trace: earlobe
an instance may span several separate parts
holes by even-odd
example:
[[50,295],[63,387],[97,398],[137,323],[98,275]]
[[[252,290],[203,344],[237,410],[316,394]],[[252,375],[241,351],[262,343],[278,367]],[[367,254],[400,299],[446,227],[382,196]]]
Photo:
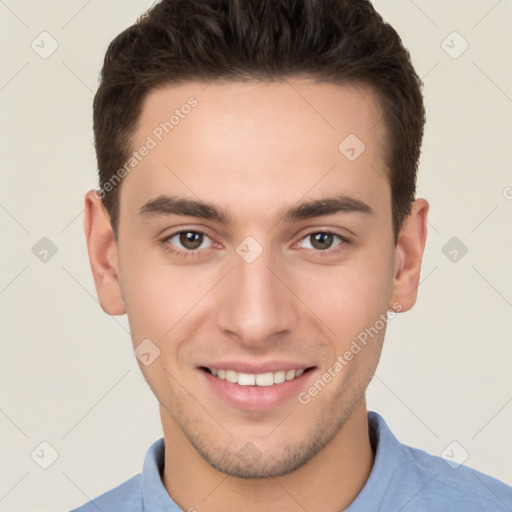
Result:
[[105,313],[112,315],[121,315],[125,313],[125,309],[118,277],[118,263],[117,248],[109,218],[102,203],[101,199],[96,191],[91,190],[85,195],[84,227],[91,268],[100,305]]
[[[400,304],[400,311],[406,311],[412,308],[416,301],[420,277],[422,259],[426,243],[427,225],[427,216],[429,208],[429,203],[424,199],[418,199],[411,204],[411,209],[410,213],[404,222],[400,230],[395,250],[395,261],[393,291],[391,304]],[[390,309],[396,309],[391,306]]]

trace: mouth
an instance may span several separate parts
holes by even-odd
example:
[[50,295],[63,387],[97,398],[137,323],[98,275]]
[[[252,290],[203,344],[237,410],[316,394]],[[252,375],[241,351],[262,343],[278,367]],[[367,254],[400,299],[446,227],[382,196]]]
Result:
[[317,366],[309,366],[303,362],[286,360],[227,360],[201,364],[196,367],[201,380],[205,385],[213,405],[218,399],[223,405],[230,404],[236,411],[269,412],[293,403],[297,398],[302,389],[307,388],[317,375]]
[[212,368],[201,366],[201,370],[221,380],[242,386],[268,387],[278,385],[295,380],[314,369],[314,367],[272,371],[261,373],[252,373],[238,372],[232,369]]

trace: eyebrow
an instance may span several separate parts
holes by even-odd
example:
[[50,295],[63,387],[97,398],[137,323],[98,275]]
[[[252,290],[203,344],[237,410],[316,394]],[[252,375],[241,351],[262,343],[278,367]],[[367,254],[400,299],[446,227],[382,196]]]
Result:
[[[144,217],[179,215],[195,217],[218,222],[225,225],[229,225],[233,222],[230,215],[226,210],[208,202],[176,196],[162,195],[154,199],[147,201],[139,210],[139,214]],[[303,220],[340,213],[360,213],[370,215],[374,213],[372,208],[361,200],[345,195],[339,195],[331,197],[321,198],[300,203],[289,208],[282,209],[277,216],[277,222],[289,222]]]

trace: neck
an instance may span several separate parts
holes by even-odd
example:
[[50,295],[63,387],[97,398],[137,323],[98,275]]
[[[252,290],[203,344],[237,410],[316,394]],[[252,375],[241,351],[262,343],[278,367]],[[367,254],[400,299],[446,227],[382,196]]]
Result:
[[362,489],[370,474],[374,459],[374,455],[370,443],[366,404],[363,396],[347,421],[330,443],[305,464],[294,472],[280,477],[264,479],[243,479],[229,476],[210,466],[196,451],[174,421],[164,409],[160,406],[165,444],[165,464],[162,478],[165,488],[174,501],[185,511],[218,512],[233,512],[241,510],[252,512],[260,511],[273,512],[293,512],[299,508],[313,512],[340,512],[349,506]]

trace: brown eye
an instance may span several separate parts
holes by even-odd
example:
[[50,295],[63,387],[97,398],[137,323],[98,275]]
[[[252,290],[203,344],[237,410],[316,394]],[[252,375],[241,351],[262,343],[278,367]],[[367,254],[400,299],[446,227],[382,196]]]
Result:
[[179,233],[179,241],[181,245],[185,248],[191,250],[196,249],[200,247],[203,241],[204,235],[201,233],[190,231],[186,231]]
[[317,233],[310,236],[311,242],[313,247],[320,250],[328,249],[332,245],[334,238],[332,234],[328,233]]
[[[309,242],[309,246],[302,246],[308,249],[313,249],[317,251],[325,251],[339,246],[347,241],[339,234],[327,231],[322,231],[320,232],[310,233],[303,238],[301,242],[305,241]],[[336,243],[335,242],[337,238],[340,242]]]
[[183,230],[172,234],[161,241],[164,243],[164,249],[179,255],[186,256],[202,255],[202,249],[206,249],[213,246],[213,241],[204,233],[200,231],[190,230]]

